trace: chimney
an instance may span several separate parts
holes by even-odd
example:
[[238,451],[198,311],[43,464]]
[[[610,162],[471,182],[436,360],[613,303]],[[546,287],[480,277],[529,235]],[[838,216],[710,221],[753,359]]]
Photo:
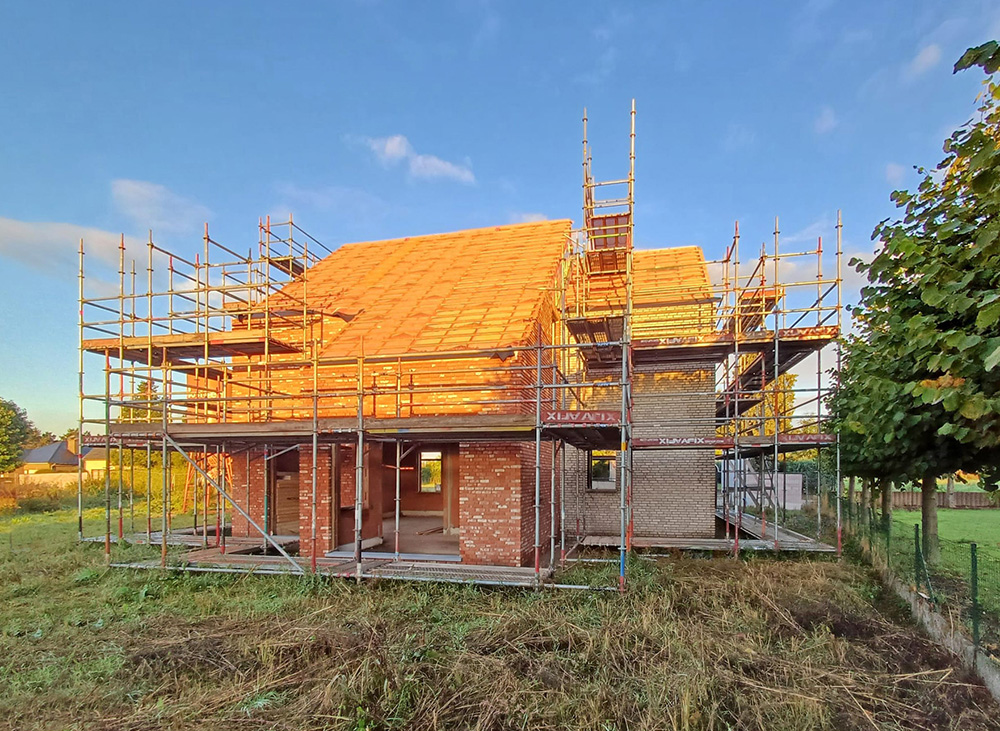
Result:
[[66,446],[67,450],[75,456],[79,455],[78,454],[78,437],[75,435],[66,438]]

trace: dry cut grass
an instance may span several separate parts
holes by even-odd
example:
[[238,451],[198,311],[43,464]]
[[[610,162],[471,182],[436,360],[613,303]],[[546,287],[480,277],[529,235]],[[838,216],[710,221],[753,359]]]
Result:
[[[34,564],[14,560],[18,548],[0,557],[0,727],[118,729],[357,729],[408,728],[552,729],[998,729],[1000,709],[975,679],[911,626],[900,609],[861,568],[833,562],[677,558],[635,562],[633,589],[628,595],[576,592],[544,593],[453,586],[333,583],[287,578],[165,575],[102,570],[98,551],[63,541],[57,550],[41,549]],[[568,581],[603,581],[598,569],[578,569]]]

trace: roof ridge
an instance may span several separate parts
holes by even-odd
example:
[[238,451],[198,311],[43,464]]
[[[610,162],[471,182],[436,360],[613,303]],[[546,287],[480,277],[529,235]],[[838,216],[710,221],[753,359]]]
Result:
[[557,224],[572,223],[572,218],[562,218],[558,219],[547,219],[540,221],[532,221],[493,225],[482,226],[464,229],[381,239],[362,241],[345,242],[339,245],[336,250],[360,245],[381,244],[439,237],[465,235],[481,232],[491,231],[495,232],[509,229],[535,227]]

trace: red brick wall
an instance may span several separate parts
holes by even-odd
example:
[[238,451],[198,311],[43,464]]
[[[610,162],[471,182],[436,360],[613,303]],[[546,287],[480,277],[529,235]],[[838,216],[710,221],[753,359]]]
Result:
[[[316,550],[317,557],[334,548],[332,529],[333,495],[332,450],[330,445],[319,445],[317,450],[316,469]],[[312,556],[312,491],[312,471],[313,451],[311,443],[299,446],[299,520],[300,556]]]
[[458,456],[460,531],[460,553],[463,563],[521,566],[523,552],[521,531],[522,517],[521,481],[522,477],[522,446],[514,443],[460,443]]
[[[265,471],[267,467],[264,450],[251,450],[247,452],[232,455],[230,483],[232,499],[251,516],[260,526],[264,528],[264,505]],[[230,510],[232,518],[232,535],[242,537],[256,537],[260,535],[237,510]]]
[[[535,443],[519,443],[521,467],[521,565],[534,566],[535,487]],[[557,463],[555,501],[552,500],[551,479],[553,445],[549,442],[541,442],[540,475],[540,560],[542,565],[548,565],[551,545],[550,538],[554,529],[558,535],[559,508],[558,497],[559,471]],[[556,510],[555,522],[552,521],[551,507],[554,501]]]

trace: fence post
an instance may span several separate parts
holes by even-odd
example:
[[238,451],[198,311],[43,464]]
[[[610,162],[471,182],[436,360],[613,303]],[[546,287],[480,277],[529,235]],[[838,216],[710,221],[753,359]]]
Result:
[[920,524],[916,523],[914,526],[914,571],[915,585],[918,593],[920,589]]
[[980,610],[978,598],[978,567],[977,544],[974,542],[970,544],[971,556],[970,584],[971,602],[972,636],[974,653],[973,656],[973,666],[975,670],[977,665],[980,643]]

